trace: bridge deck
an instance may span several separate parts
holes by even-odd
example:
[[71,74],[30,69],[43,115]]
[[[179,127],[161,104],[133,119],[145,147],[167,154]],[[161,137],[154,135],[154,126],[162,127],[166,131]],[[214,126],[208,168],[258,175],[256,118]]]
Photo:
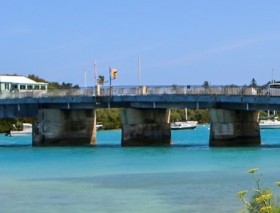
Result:
[[100,92],[100,96],[95,96],[95,89],[90,89],[52,90],[45,92],[38,91],[15,93],[4,93],[0,94],[0,118],[6,117],[27,116],[32,116],[37,114],[38,110],[42,108],[65,109],[86,109],[109,108],[183,108],[201,109],[216,108],[243,110],[280,110],[280,96],[269,96],[263,91],[256,91],[251,88],[245,87],[218,87],[207,89],[200,87],[180,87],[171,86],[167,87],[147,87],[144,94],[140,94],[139,87],[111,87],[113,88],[104,87]]

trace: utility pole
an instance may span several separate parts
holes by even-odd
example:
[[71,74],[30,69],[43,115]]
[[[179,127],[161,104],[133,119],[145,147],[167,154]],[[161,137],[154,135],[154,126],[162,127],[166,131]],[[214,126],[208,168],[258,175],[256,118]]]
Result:
[[138,85],[140,88],[141,84],[141,69],[140,56],[138,56]]
[[112,95],[112,79],[111,72],[111,68],[109,65],[109,80],[110,94],[110,99]]

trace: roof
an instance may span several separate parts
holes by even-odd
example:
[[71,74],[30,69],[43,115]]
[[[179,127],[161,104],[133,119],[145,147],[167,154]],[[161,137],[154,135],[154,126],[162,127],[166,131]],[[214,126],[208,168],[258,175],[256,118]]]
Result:
[[44,82],[37,82],[26,77],[22,76],[12,76],[4,75],[0,75],[0,82],[11,83],[28,84],[48,84]]

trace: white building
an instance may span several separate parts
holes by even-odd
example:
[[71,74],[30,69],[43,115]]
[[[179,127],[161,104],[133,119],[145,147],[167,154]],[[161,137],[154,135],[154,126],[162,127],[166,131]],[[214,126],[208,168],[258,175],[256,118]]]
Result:
[[22,76],[14,76],[4,75],[0,75],[0,93],[7,91],[32,91],[37,90],[46,91],[47,89],[48,83],[42,82],[37,82],[30,79],[26,77]]

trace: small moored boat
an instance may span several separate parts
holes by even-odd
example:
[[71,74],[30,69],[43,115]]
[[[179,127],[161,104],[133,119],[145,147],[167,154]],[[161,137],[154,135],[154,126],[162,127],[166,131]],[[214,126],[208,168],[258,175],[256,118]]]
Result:
[[28,123],[23,123],[22,126],[23,124],[23,129],[21,130],[14,130],[10,131],[10,135],[13,136],[20,136],[31,135],[32,133],[32,124]]
[[278,117],[274,117],[273,119],[260,120],[259,123],[260,130],[261,129],[280,129],[280,120],[279,122]]
[[195,121],[177,121],[179,122],[175,122],[171,123],[171,130],[178,130],[191,129],[195,129],[197,126],[197,122]]
[[96,124],[96,130],[104,129],[103,128],[103,124]]
[[170,128],[171,126],[171,130],[179,130],[194,129],[197,127],[198,122],[196,121],[188,121],[187,118],[187,109],[185,109],[185,111],[186,121],[180,121],[172,122]]

